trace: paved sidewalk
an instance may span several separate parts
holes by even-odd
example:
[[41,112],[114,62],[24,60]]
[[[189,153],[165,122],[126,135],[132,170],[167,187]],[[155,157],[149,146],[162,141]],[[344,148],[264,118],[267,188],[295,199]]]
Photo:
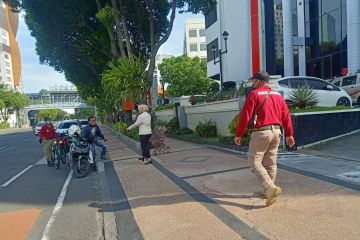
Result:
[[260,187],[255,177],[250,170],[244,156],[236,155],[173,139],[168,139],[167,143],[171,148],[171,153],[154,157],[154,164],[146,166],[136,159],[137,154],[104,128],[104,132],[108,139],[109,153],[112,160],[105,163],[105,173],[109,175],[112,170],[117,174],[108,185],[112,195],[119,194],[103,207],[103,211],[111,211],[115,213],[118,235],[118,239],[172,239],[176,240],[189,239],[343,239],[359,239],[360,233],[360,196],[359,192],[336,185],[297,174],[279,170],[277,184],[283,188],[284,193],[275,205],[265,208],[265,200],[259,198],[257,193]]

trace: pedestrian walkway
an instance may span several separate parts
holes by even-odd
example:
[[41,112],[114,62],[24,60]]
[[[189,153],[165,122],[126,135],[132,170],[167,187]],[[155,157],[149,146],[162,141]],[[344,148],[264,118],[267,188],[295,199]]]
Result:
[[247,162],[243,156],[216,150],[198,145],[168,138],[167,143],[171,148],[171,153],[153,157],[154,165],[142,165],[135,153],[108,131],[104,128],[104,132],[108,139],[110,160],[105,165],[105,173],[109,174],[112,168],[116,174],[116,180],[120,187],[116,188],[115,180],[108,184],[113,195],[119,192],[119,195],[106,205],[103,211],[113,211],[116,217],[117,230],[119,239],[172,239],[176,240],[189,239],[351,239],[357,239],[360,234],[360,206],[359,202],[360,196],[358,191],[283,170],[279,170],[277,184],[283,188],[283,194],[276,204],[265,208],[265,200],[259,198],[260,185],[250,170]]

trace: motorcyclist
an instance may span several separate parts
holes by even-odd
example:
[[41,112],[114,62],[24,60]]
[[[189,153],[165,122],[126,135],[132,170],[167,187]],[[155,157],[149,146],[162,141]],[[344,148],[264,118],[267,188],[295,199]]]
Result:
[[42,142],[44,147],[44,151],[46,158],[48,167],[50,167],[54,166],[53,161],[52,147],[54,142],[54,140],[56,137],[55,129],[54,128],[51,120],[47,118],[45,121],[46,124],[42,127],[39,133],[39,141],[41,144]]
[[88,121],[89,125],[88,125],[82,129],[81,134],[83,138],[91,144],[94,144],[100,147],[101,147],[101,159],[106,160],[107,146],[105,143],[105,139],[106,140],[99,127],[97,124],[96,119],[94,116],[89,116]]

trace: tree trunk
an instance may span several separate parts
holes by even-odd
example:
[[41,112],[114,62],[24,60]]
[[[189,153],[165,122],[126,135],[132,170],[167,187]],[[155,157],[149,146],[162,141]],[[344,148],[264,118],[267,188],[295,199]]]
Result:
[[[149,65],[148,70],[145,75],[145,79],[149,86],[149,88],[151,88],[153,81],[153,74],[155,69],[156,57],[157,53],[159,49],[168,39],[172,30],[176,14],[176,5],[177,1],[173,0],[172,3],[172,7],[169,25],[169,27],[166,33],[163,38],[159,40],[160,41],[155,44],[154,42],[151,47],[151,52]],[[150,20],[150,36],[154,37],[154,30],[152,26],[151,28],[151,21],[153,24],[153,20],[154,19]],[[151,14],[153,13],[149,12],[151,16]]]
[[120,55],[125,58],[126,56],[126,55],[123,43],[123,33],[121,23],[121,21],[119,9],[117,5],[117,1],[115,0],[111,0],[114,14],[114,17],[116,25],[116,29],[118,37],[118,43],[120,51]]
[[123,25],[123,28],[125,37],[127,52],[129,57],[133,55],[131,46],[129,34],[127,25],[127,21],[126,14],[125,16],[126,11],[124,11],[124,6],[123,8],[122,0],[118,0],[119,4],[120,11],[121,15],[121,21]]

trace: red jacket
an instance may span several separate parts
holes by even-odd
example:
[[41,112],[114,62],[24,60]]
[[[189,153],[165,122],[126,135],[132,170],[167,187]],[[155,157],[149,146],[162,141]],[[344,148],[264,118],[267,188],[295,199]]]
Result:
[[241,111],[239,119],[237,126],[236,135],[238,137],[242,137],[247,129],[248,124],[254,113],[259,107],[267,95],[267,94],[270,89],[270,95],[257,115],[257,120],[254,128],[259,128],[264,126],[273,125],[281,125],[284,127],[286,136],[293,136],[293,128],[289,110],[283,96],[279,93],[271,89],[268,85],[264,85],[250,92]]
[[54,127],[51,125],[45,124],[41,129],[39,133],[40,140],[41,139],[55,139],[56,137],[56,135]]

